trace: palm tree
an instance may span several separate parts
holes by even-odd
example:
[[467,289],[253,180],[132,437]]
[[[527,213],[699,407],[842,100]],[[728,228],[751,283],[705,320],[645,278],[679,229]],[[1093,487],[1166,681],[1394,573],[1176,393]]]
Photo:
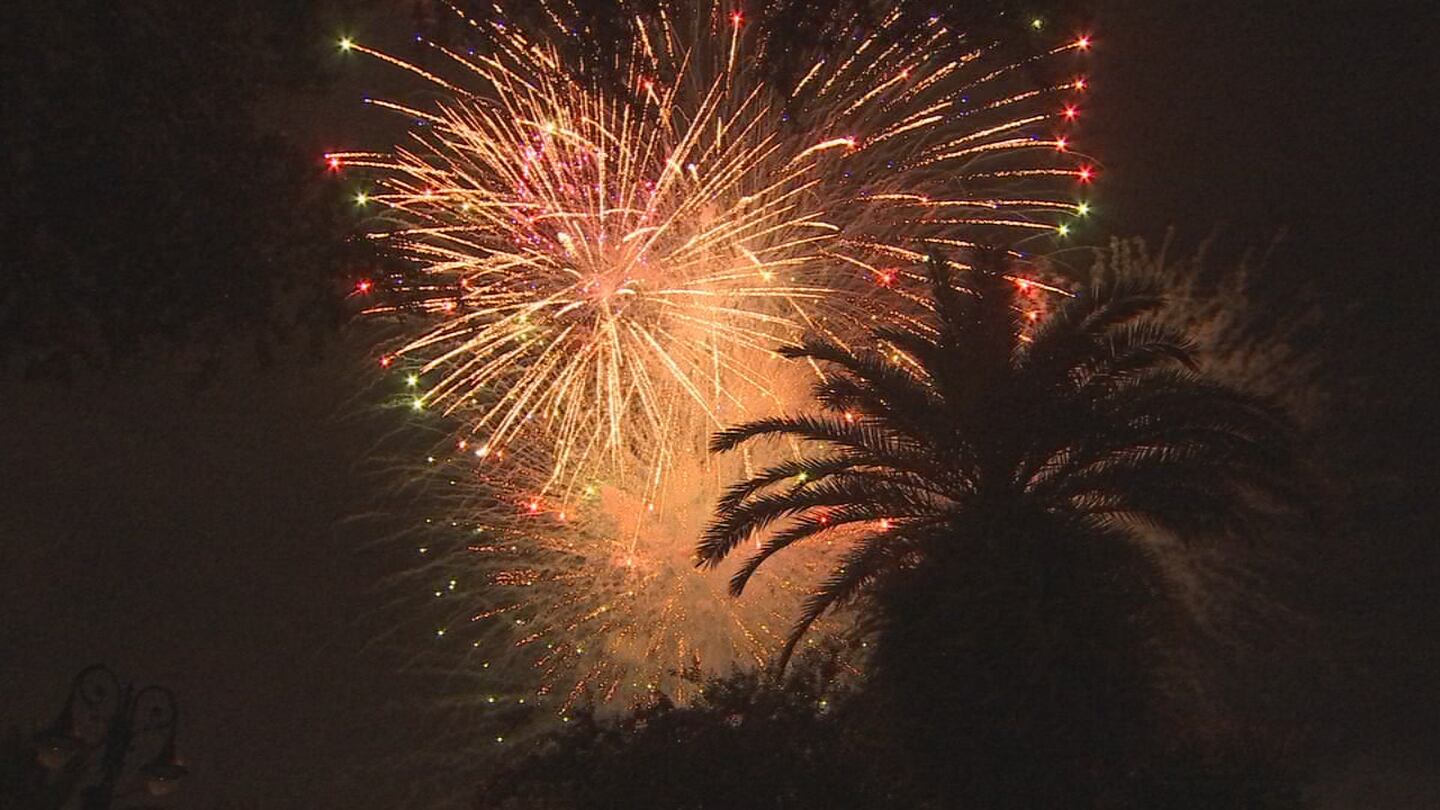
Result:
[[[1153,317],[1165,302],[1154,286],[1122,279],[1099,282],[1040,316],[1029,283],[1014,275],[1003,252],[982,251],[962,280],[953,278],[944,260],[930,260],[932,316],[917,323],[874,330],[875,349],[853,350],[819,337],[782,349],[784,356],[813,360],[830,372],[814,387],[821,413],[760,419],[716,434],[711,449],[723,452],[762,438],[794,439],[821,452],[777,464],[726,490],[697,551],[700,566],[715,566],[752,536],[763,540],[730,581],[736,596],[766,559],[797,543],[848,532],[854,543],[807,601],[782,653],[780,667],[815,620],[840,606],[858,604],[862,629],[873,633],[872,680],[885,685],[906,715],[923,720],[953,755],[958,742],[947,728],[965,727],[991,758],[1066,759],[1086,774],[1096,772],[1097,759],[1130,756],[1134,749],[1104,751],[1103,740],[1132,739],[1143,724],[1156,642],[1175,608],[1157,550],[1162,541],[1232,535],[1290,495],[1287,431],[1282,417],[1263,403],[1200,376],[1185,338]],[[1032,791],[1024,801],[1053,801]],[[1056,789],[1074,799],[1074,784]]]

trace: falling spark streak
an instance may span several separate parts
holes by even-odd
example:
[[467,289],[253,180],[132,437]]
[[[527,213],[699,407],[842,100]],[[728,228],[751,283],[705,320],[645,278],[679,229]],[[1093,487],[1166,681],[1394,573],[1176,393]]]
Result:
[[766,54],[778,50],[755,10],[742,17],[724,0],[663,4],[659,14],[631,20],[633,45],[608,55],[619,81],[585,81],[588,70],[562,46],[585,37],[567,3],[536,0],[554,27],[526,31],[505,11],[464,21],[485,44],[474,52],[431,44],[438,58],[424,68],[347,39],[342,49],[378,59],[429,83],[440,97],[424,109],[376,99],[368,103],[417,123],[405,144],[389,152],[333,152],[326,159],[375,178],[365,200],[387,208],[372,235],[413,270],[371,290],[370,315],[404,315],[409,337],[385,351],[382,364],[419,375],[413,402],[461,424],[462,522],[503,540],[461,543],[457,557],[426,556],[474,590],[442,588],[444,601],[468,594],[486,605],[456,610],[456,625],[508,627],[512,654],[531,649],[543,692],[564,696],[562,713],[586,693],[611,695],[674,679],[692,666],[765,661],[777,647],[791,606],[803,598],[819,557],[776,575],[767,595],[727,600],[723,581],[692,570],[690,552],[719,490],[756,461],[746,454],[734,469],[704,455],[705,439],[713,429],[799,404],[809,381],[775,360],[774,347],[812,331],[850,342],[878,319],[913,317],[923,275],[914,267],[936,248],[1057,239],[1077,216],[1076,186],[1092,174],[1063,135],[1081,80],[1035,87],[1021,67],[1089,46],[1072,42],[1019,62],[937,25],[902,31],[898,6],[846,52],[800,62],[809,66],[788,89],[762,79]]

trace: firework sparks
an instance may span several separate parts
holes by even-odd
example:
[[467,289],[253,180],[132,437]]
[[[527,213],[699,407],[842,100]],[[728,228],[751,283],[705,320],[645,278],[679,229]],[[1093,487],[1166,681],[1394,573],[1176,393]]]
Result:
[[905,312],[924,256],[980,242],[1061,238],[1090,208],[1074,194],[1095,172],[1062,130],[1077,117],[1082,78],[1035,85],[1025,68],[1090,46],[1084,37],[1018,63],[933,21],[915,28],[894,11],[840,52],[814,56],[784,87],[762,77],[774,34],[727,4],[697,0],[631,19],[630,43],[609,57],[614,82],[584,80],[594,69],[566,55],[565,38],[592,36],[571,26],[567,2],[541,2],[552,29],[524,29],[502,12],[462,21],[478,42],[474,50],[432,43],[425,68],[346,38],[341,49],[383,60],[429,83],[441,98],[425,107],[371,100],[415,122],[408,142],[392,151],[327,154],[330,168],[371,172],[377,185],[357,195],[357,204],[383,207],[375,235],[417,272],[375,287],[372,314],[422,312],[421,327],[383,356],[381,365],[411,373],[411,405],[452,417],[468,495],[450,523],[478,534],[452,549],[439,597],[462,591],[486,606],[454,613],[459,624],[488,628],[473,643],[490,645],[495,627],[541,672],[542,691],[563,690],[562,707],[587,690],[606,697],[692,666],[764,660],[778,645],[801,585],[781,573],[769,597],[741,608],[690,566],[693,543],[721,485],[735,476],[704,455],[705,437],[716,428],[785,407],[805,386],[771,355],[775,346],[814,330],[843,341],[874,320]]
[[[635,24],[634,50],[624,62],[624,88],[583,91],[556,47],[494,20],[485,33],[490,52],[474,55],[434,45],[463,79],[444,78],[347,39],[344,47],[408,68],[451,96],[424,111],[376,100],[419,121],[411,143],[390,154],[332,154],[330,160],[379,170],[382,189],[365,200],[387,206],[396,226],[377,235],[419,266],[428,282],[409,290],[437,320],[393,354],[417,358],[427,384],[418,401],[465,417],[474,436],[494,447],[531,439],[554,446],[554,482],[570,488],[598,464],[655,467],[677,441],[673,414],[699,410],[712,429],[775,403],[754,360],[803,329],[830,329],[835,319],[853,317],[866,286],[887,286],[931,249],[960,247],[995,230],[1063,234],[1078,207],[1062,187],[1035,194],[1036,178],[1081,178],[1066,137],[1051,130],[1074,116],[1073,83],[1007,93],[1018,65],[993,65],[984,48],[955,48],[956,35],[934,24],[905,47],[882,27],[845,54],[818,61],[784,94],[752,74],[768,42],[721,6],[691,17],[676,10]],[[1084,48],[1084,39],[1051,52]]]
[[664,480],[671,483],[644,497],[604,479],[588,483],[567,503],[524,486],[542,483],[544,464],[512,457],[497,465],[478,462],[457,445],[449,460],[436,462],[436,474],[449,482],[444,519],[427,524],[420,547],[423,563],[413,573],[434,596],[437,633],[466,639],[481,671],[508,682],[508,688],[530,697],[533,705],[563,716],[579,701],[625,703],[660,687],[679,701],[688,697],[686,675],[741,665],[762,665],[784,641],[793,606],[830,557],[830,545],[809,555],[796,555],[790,568],[769,570],[757,583],[756,599],[727,599],[725,580],[694,569],[692,549],[715,493],[739,471],[731,462],[696,454]]

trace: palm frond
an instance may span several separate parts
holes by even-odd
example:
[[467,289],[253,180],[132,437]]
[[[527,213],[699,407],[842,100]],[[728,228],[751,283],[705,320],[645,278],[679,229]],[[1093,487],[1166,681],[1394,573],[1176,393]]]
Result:
[[802,611],[785,643],[776,666],[783,671],[799,642],[816,620],[832,608],[853,598],[864,588],[887,570],[895,567],[907,556],[915,552],[915,544],[905,536],[889,533],[868,536],[857,543],[855,548],[845,555],[835,570],[805,602]]
[[[826,612],[860,597],[882,616],[897,596],[875,584],[903,566],[929,566],[941,576],[973,550],[990,559],[1012,545],[1015,516],[1029,516],[1029,529],[1042,534],[1061,526],[1067,541],[1110,550],[1122,542],[1143,553],[1146,539],[1158,532],[1184,538],[1238,536],[1266,515],[1300,500],[1293,441],[1285,414],[1263,401],[1206,378],[1189,337],[1155,318],[1166,300],[1153,280],[1106,279],[1056,307],[1023,342],[1009,255],[981,250],[966,273],[956,275],[942,258],[929,261],[931,310],[914,323],[891,323],[873,331],[873,342],[904,353],[911,362],[902,367],[869,347],[856,350],[813,335],[780,353],[822,364],[828,372],[813,390],[822,412],[760,419],[715,433],[710,446],[719,453],[761,438],[783,438],[825,446],[817,456],[780,462],[727,489],[697,547],[697,565],[713,567],[751,537],[764,537],[730,580],[730,591],[738,595],[769,559],[795,545],[845,528],[847,538],[867,522],[889,518],[891,530],[861,535],[804,605],[779,659],[782,668],[807,630]],[[1034,562],[1018,549],[1005,565]],[[1034,549],[1055,538],[1036,537]]]
[[873,479],[828,480],[814,484],[802,483],[785,492],[755,495],[729,511],[717,517],[703,533],[697,549],[697,562],[706,567],[715,567],[738,545],[777,521],[819,508],[837,507],[849,504],[872,504],[882,509],[882,513],[911,514],[925,499],[909,488]]
[[871,522],[895,517],[893,510],[873,504],[858,504],[834,508],[813,516],[807,516],[795,521],[788,527],[770,536],[755,553],[748,557],[742,566],[731,578],[729,588],[731,595],[740,596],[749,580],[762,564],[776,553],[798,542],[858,523]]

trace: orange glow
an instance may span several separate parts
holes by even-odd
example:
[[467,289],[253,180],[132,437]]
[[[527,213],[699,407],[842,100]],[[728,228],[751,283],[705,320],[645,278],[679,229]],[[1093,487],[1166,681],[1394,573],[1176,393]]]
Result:
[[[417,378],[405,391],[445,434],[432,463],[466,491],[448,496],[446,522],[471,543],[455,598],[476,601],[473,629],[463,646],[484,646],[517,682],[535,679],[563,714],[582,693],[622,703],[653,683],[688,690],[665,673],[765,663],[778,645],[774,622],[807,594],[806,563],[772,580],[773,592],[742,601],[725,598],[726,578],[693,569],[694,544],[722,488],[749,467],[795,460],[795,448],[779,447],[722,463],[703,451],[707,437],[729,425],[797,408],[819,368],[772,364],[776,349],[813,332],[841,341],[861,340],[873,325],[916,317],[923,261],[938,250],[959,259],[969,245],[990,242],[1048,251],[1058,224],[1072,214],[1090,170],[1060,135],[1078,115],[1076,31],[1059,32],[1037,59],[1058,59],[1043,85],[1000,47],[975,40],[962,56],[945,47],[960,31],[897,29],[908,0],[878,0],[875,29],[836,43],[839,54],[800,53],[790,87],[758,72],[761,54],[798,43],[737,11],[744,0],[700,4],[657,0],[666,13],[633,16],[633,47],[613,53],[616,81],[597,88],[578,79],[549,27],[527,31],[487,13],[470,24],[485,46],[419,67],[358,45],[353,49],[428,83],[407,102],[370,101],[413,122],[410,140],[390,151],[325,153],[365,184],[371,235],[407,272],[378,276],[364,311],[400,323],[380,365]],[[902,518],[847,520],[845,511],[818,512],[827,534],[815,556],[842,552],[856,533],[898,528]],[[1018,281],[1027,310],[1044,312],[1043,283]],[[492,0],[484,6],[555,8],[575,3]],[[871,420],[863,411],[831,414],[841,425]],[[912,361],[882,346],[896,364]]]

